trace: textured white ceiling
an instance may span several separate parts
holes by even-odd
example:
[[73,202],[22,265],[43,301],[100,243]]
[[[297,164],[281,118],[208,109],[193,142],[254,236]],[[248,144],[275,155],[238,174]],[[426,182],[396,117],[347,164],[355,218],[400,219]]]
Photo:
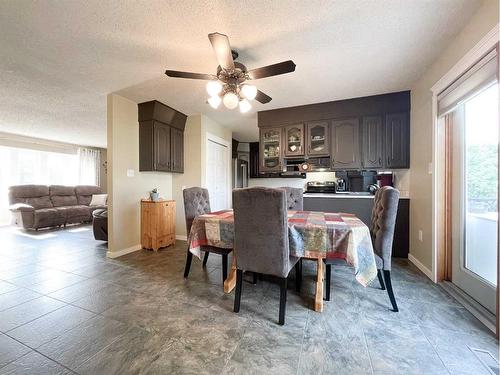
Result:
[[[480,4],[481,0],[430,0],[244,1],[199,0],[195,1],[131,1],[127,0],[83,1],[0,1],[0,130],[62,141],[99,146],[106,146],[106,93],[116,92],[137,102],[157,99],[187,114],[202,113],[233,129],[236,137],[243,141],[257,139],[256,111],[408,89],[411,85],[464,25]],[[217,63],[206,34],[216,31],[229,35],[232,47],[240,53],[239,61],[252,68],[291,59],[298,65],[295,73],[255,81],[258,88],[274,98],[268,105],[256,103],[251,113],[242,116],[238,111],[213,110],[205,103],[206,97],[203,81],[168,78],[163,73],[166,68],[198,72],[215,73]]]

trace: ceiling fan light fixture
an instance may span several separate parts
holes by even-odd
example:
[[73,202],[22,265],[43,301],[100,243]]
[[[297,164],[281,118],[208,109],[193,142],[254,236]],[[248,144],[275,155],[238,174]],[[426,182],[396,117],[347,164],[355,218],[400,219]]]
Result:
[[255,98],[257,94],[257,88],[253,85],[247,84],[245,84],[241,86],[241,93],[246,99],[251,100],[255,99]]
[[224,95],[223,100],[223,102],[227,109],[234,109],[238,106],[239,100],[238,96],[234,93],[232,92],[228,92]]
[[223,88],[222,84],[218,81],[214,80],[210,81],[208,81],[206,87],[207,92],[211,97],[216,96],[220,94]]
[[247,99],[242,99],[239,103],[239,108],[241,113],[245,113],[249,111],[252,107],[250,103]]
[[216,109],[217,109],[222,101],[222,99],[217,95],[213,96],[211,96],[208,100],[209,105],[213,108]]

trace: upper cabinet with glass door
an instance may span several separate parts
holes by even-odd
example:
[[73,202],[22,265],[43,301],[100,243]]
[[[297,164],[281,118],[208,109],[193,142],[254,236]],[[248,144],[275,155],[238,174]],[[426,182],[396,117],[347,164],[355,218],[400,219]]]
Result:
[[304,124],[295,124],[297,125],[292,125],[285,127],[285,157],[301,156],[305,155],[304,154]]
[[329,142],[328,128],[329,128],[328,122],[324,121],[319,122],[311,122],[307,124],[307,152],[309,156],[329,156],[330,151]]
[[281,172],[281,128],[260,128],[260,146],[261,150],[260,155],[261,160],[260,165],[260,172]]

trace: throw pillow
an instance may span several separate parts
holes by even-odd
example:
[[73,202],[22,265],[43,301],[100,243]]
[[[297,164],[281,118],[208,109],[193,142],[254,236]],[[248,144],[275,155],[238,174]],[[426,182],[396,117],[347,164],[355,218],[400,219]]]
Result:
[[92,197],[91,201],[89,206],[106,206],[107,204],[107,194],[93,194]]

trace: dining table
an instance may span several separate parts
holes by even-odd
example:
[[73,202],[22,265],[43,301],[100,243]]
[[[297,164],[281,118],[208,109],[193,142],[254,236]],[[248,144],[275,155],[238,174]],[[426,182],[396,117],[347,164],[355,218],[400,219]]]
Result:
[[[377,277],[377,268],[369,228],[355,215],[347,213],[330,213],[311,211],[288,211],[288,235],[290,256],[315,260],[317,264],[316,287],[314,302],[314,309],[319,312],[323,311],[323,292],[324,260],[342,259],[353,267],[356,280],[365,287]],[[203,245],[227,249],[233,249],[233,259],[231,271],[224,283],[224,292],[229,293],[235,286],[236,281],[237,251],[234,247],[234,214],[232,209],[228,209],[197,216],[194,220],[188,238],[190,252],[201,259]]]

